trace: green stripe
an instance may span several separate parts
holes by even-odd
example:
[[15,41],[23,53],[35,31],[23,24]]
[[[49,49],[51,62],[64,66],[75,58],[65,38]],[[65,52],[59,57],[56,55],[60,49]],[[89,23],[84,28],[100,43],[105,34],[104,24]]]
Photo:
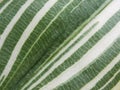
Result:
[[[105,76],[95,85],[96,86],[91,89],[92,90],[97,90],[103,87],[113,76],[119,69],[120,71],[120,62],[118,62]],[[112,53],[108,53],[111,55],[112,55]],[[118,53],[116,51],[113,52]],[[118,80],[119,80],[119,79],[118,78]],[[111,85],[110,84],[110,86],[111,86]]]
[[[107,90],[105,89],[111,90],[120,80],[120,71],[115,77],[103,90]],[[119,68],[119,70],[120,70],[120,69]]]
[[[45,51],[45,53],[43,53],[43,49],[40,50],[41,51],[41,53],[38,53],[39,57],[41,55],[41,53],[43,53],[43,55],[42,56],[43,58],[39,60],[45,60],[47,56],[48,57],[48,54],[47,53],[49,53],[49,51],[51,52],[55,51],[53,49],[51,51],[49,49],[51,49],[52,48],[46,47],[47,50],[47,52]],[[84,2],[84,4],[82,4],[82,6],[80,6],[80,7],[84,8],[84,9],[82,9],[80,8],[81,11],[79,12],[79,17],[77,19],[81,18],[80,19],[83,18],[83,15],[81,15],[81,13],[86,13],[86,12],[84,12],[87,9],[84,7],[85,5],[84,4],[88,4],[87,1],[86,2]],[[89,6],[89,10],[91,8],[92,13],[93,12],[93,7],[95,7],[98,8],[99,6],[96,5],[96,4],[94,4],[94,1],[91,1],[89,3],[91,2],[92,5],[91,6]],[[65,28],[63,28],[63,31],[67,31],[67,28],[68,28],[68,30],[71,30],[69,27],[73,26],[73,25],[70,25],[65,27],[66,24],[68,23],[65,24],[64,22],[64,26]],[[49,40],[50,41],[49,43],[52,42],[52,45],[54,48],[55,49],[56,46],[53,45],[55,45],[53,41],[56,41],[55,43],[57,43],[57,40],[53,40],[53,41],[51,41]],[[67,13],[67,15],[69,15],[69,13],[67,13],[68,12],[68,10],[64,11],[64,14],[61,15],[64,15],[65,13]],[[36,62],[39,63],[39,67],[42,62],[41,61],[38,62]],[[56,26],[57,29],[57,33],[59,30],[58,26]],[[44,48],[46,44],[43,43],[43,46],[40,47],[43,47]],[[60,34],[60,38],[61,38],[61,35],[64,35],[65,32],[64,33]],[[57,20],[59,20],[60,21],[59,18],[62,18],[63,16],[59,17]],[[66,19],[66,20],[64,19],[62,21],[65,20],[67,22],[68,19]],[[48,38],[46,38],[46,40],[45,39],[42,40],[46,41]],[[73,19],[71,23],[73,23],[74,20]],[[61,25],[60,30],[61,30],[61,27],[64,27]],[[37,47],[37,51],[38,51],[38,49],[40,46],[39,47]],[[54,35],[54,33],[52,32],[52,35]],[[56,35],[57,37],[59,37],[59,35]],[[62,40],[62,43],[64,39],[61,39]],[[74,12],[75,13],[77,12],[78,13],[78,11]],[[68,18],[68,16],[64,18]],[[53,24],[55,28],[55,24]],[[55,29],[53,29],[54,31],[55,32]],[[35,67],[37,67],[37,65],[35,64],[36,66]],[[41,41],[38,41],[42,43]],[[31,64],[33,63],[33,60]],[[100,2],[102,4],[102,2]],[[68,8],[70,8],[70,6]],[[94,9],[96,11],[96,9]],[[82,16],[80,17],[80,15]],[[86,16],[84,16],[85,18]],[[48,44],[50,46],[50,44]],[[43,55],[45,55],[44,57]],[[29,61],[29,63],[31,62]],[[22,67],[24,67],[23,65]],[[34,68],[33,70],[35,70]],[[71,18],[72,16],[70,17]],[[74,17],[73,18],[75,19]],[[81,20],[78,20],[81,21]],[[58,22],[58,21],[55,21]],[[35,49],[32,49],[35,50]],[[70,12],[70,10],[69,11]],[[64,29],[66,29],[64,30]],[[28,60],[30,60],[28,59]],[[78,4],[78,3],[77,3]],[[73,5],[72,5],[73,6]],[[95,6],[94,5],[95,5]],[[84,9],[85,9],[85,10]],[[77,14],[78,15],[78,14]],[[70,21],[69,22],[70,22]],[[62,22],[63,23],[63,22]],[[72,30],[73,30],[73,29]],[[56,33],[55,33],[56,34]],[[32,36],[32,35],[31,35]],[[42,37],[41,37],[42,38]],[[45,37],[44,38],[45,38]],[[34,40],[33,40],[34,41]],[[60,40],[59,40],[60,41]],[[40,45],[40,44],[39,44]],[[44,46],[44,47],[43,47]],[[24,62],[25,63],[25,62]],[[32,69],[32,68],[31,68]]]
[[[39,81],[39,83],[31,90],[37,90],[41,89],[46,86],[53,81],[58,78],[59,80],[59,75],[63,74],[64,71],[68,69],[77,62],[82,59],[84,55],[88,54],[87,52],[91,51],[91,47],[92,48],[111,31],[116,25],[120,20],[120,10],[113,15],[98,31],[94,31],[93,28],[99,28],[102,21],[97,21],[84,33],[72,44],[68,47],[67,47],[76,37],[78,35],[83,31],[85,27],[89,26],[89,23],[96,18],[97,15],[99,19],[99,14],[105,9],[107,5],[111,3],[114,0],[72,0],[58,0],[49,11],[43,17],[35,27],[29,37],[25,42],[20,51],[14,64],[7,77],[4,76],[0,81],[0,85],[2,83],[0,87],[1,90],[22,90],[23,87],[26,86],[24,90],[28,90]],[[56,90],[78,90],[91,83],[93,79],[103,71],[120,53],[120,38],[118,38],[107,48],[96,58],[90,63],[77,73],[61,84],[54,88]],[[0,75],[2,75],[5,68],[8,64],[8,60],[11,58],[14,53],[12,52],[17,49],[15,48],[24,33],[23,33],[32,21],[34,17],[38,12],[45,5],[48,0],[35,0],[25,11],[16,23],[10,32],[5,41],[0,51]],[[105,88],[102,90],[109,90],[113,88],[120,80],[120,72],[118,72],[120,69],[120,60],[115,66],[102,77],[91,90],[95,90],[100,89],[103,87]],[[0,15],[0,35],[2,34],[17,13],[25,3],[27,0],[14,0]],[[56,65],[61,58],[76,46],[83,39],[88,37],[91,31],[96,33],[88,40],[81,46],[61,64],[56,68],[46,77],[42,80],[41,80],[47,72],[48,74],[50,69],[51,71],[52,66]],[[118,73],[113,80],[104,87],[105,83],[109,82],[117,71]],[[0,4],[0,9],[8,2],[5,0]],[[63,49],[65,51],[59,55],[59,54]],[[38,76],[35,76],[40,72],[41,72]],[[58,54],[57,59],[54,59]],[[47,67],[42,71],[41,70],[45,67]],[[51,63],[52,59],[54,61]],[[36,78],[33,80],[31,79]],[[5,77],[5,81],[4,78]]]
[[[37,5],[35,4],[39,1],[41,3],[39,0],[37,0],[33,3],[32,4],[25,12],[19,20],[15,25],[14,27],[6,39],[6,40],[3,46],[0,51],[0,65],[1,69],[0,67],[0,73],[2,73],[2,71],[7,63],[15,46],[17,43],[20,37],[23,33],[28,24],[30,23],[32,19],[39,10],[40,9],[41,9],[46,2],[47,0],[42,1],[43,4],[39,5]],[[31,10],[35,11],[31,13]]]
[[71,56],[62,64],[55,69],[47,78],[44,78],[46,79],[42,81],[40,85],[37,85],[40,87],[44,85],[50,81],[54,78],[56,77],[61,73],[72,65],[79,60],[80,60],[81,57],[90,49],[105,35],[110,31],[111,31],[112,28],[119,22],[120,18],[119,19],[120,11],[119,11],[110,19],[109,19],[107,23],[94,35],[81,47]]
[[3,0],[0,4],[0,9],[9,1],[7,0]]
[[17,1],[19,0],[15,0],[0,14],[0,33],[1,35],[4,31],[4,30],[10,22],[17,12],[26,1],[27,0],[21,0]]
[[[38,33],[39,35],[42,31],[48,24],[51,20],[52,19],[55,17],[55,16],[63,7],[64,6],[68,3],[69,0],[66,0],[66,2],[63,0],[62,0],[58,2],[57,3],[53,8],[51,8],[50,12],[46,15],[45,16],[42,21],[38,24],[37,29],[35,29],[33,33],[34,33],[34,36],[32,37],[33,39],[35,38],[36,39],[37,38],[35,32],[36,34],[35,30],[40,30],[38,32],[40,33]],[[23,70],[22,69],[22,73],[20,72],[19,74],[22,74],[20,76],[18,75],[18,77],[20,77],[25,74],[27,71],[27,69],[28,68],[32,67],[32,64],[34,64],[32,61],[31,64],[26,67],[26,66],[25,64],[26,69],[24,72],[26,72],[23,74]],[[17,33],[19,32],[15,29],[13,29],[11,33],[14,33],[10,35],[11,37],[8,36],[7,40],[11,39],[12,36],[14,39],[15,33],[16,32]],[[23,56],[20,56],[18,60],[17,60],[15,65],[14,66],[13,70],[15,70],[18,65],[18,62],[21,62],[21,58],[23,58]],[[32,45],[30,44],[32,41],[30,41],[31,37],[30,39],[28,39],[27,45],[25,46],[25,49],[22,50],[24,50],[22,53],[22,55],[25,55],[25,50],[27,51],[28,48],[27,49],[26,47],[29,44]],[[19,25],[20,27],[21,28],[21,26],[18,22],[15,26],[17,29]],[[7,80],[8,82],[9,78],[8,76],[8,80],[6,78],[6,80],[3,85],[3,87],[5,83],[6,85]],[[4,42],[7,44],[12,44],[12,46],[16,46],[11,43],[6,42]],[[10,74],[9,76],[10,76],[13,74],[12,70]],[[38,2],[37,0],[35,4],[34,2],[35,6],[36,4],[37,2],[38,4]],[[39,0],[39,3],[44,3],[43,2],[43,1],[40,2]],[[50,19],[48,19],[48,15],[49,17]],[[21,19],[19,20],[23,20],[25,19]],[[16,80],[14,80],[15,82],[16,84]],[[22,22],[20,21],[19,21],[20,23]],[[16,42],[17,44],[17,39]],[[16,78],[18,79],[17,76]],[[37,7],[38,7],[37,5],[36,8]],[[26,15],[22,15],[24,16]],[[25,18],[27,17],[23,17]],[[47,23],[46,21],[47,19]],[[43,26],[44,24],[44,28]],[[21,30],[20,28],[20,32]],[[36,40],[32,40],[34,41]],[[62,6],[59,6],[60,5]],[[21,33],[22,35],[22,32]],[[2,53],[3,55],[3,52]],[[5,53],[6,55],[6,52]]]
[[[28,87],[32,85],[32,83],[33,83],[38,80],[41,76],[45,74],[48,69],[49,71],[49,67],[50,69],[55,63],[56,61],[57,63],[58,59],[60,59],[63,55],[69,51],[69,49],[73,47],[78,41],[77,41],[71,45],[67,50],[56,59],[55,60],[55,61],[50,64],[37,78],[30,84],[29,83]],[[99,23],[95,23],[90,29],[90,30],[86,32],[78,39],[81,40],[84,36],[85,38],[85,34],[86,36],[90,31],[92,29]],[[39,69],[40,69],[46,65],[48,63],[50,63],[48,62],[52,59],[50,59],[46,60],[46,61],[43,66],[43,64],[42,64]],[[37,69],[37,70],[33,72],[35,72],[33,76],[31,77],[34,77],[35,73],[38,74],[36,73],[40,71]],[[30,77],[28,76],[24,77],[26,78]],[[32,70],[30,73],[33,74]],[[27,79],[22,79],[24,80],[22,82],[25,80]],[[38,65],[37,68],[39,67]],[[30,74],[29,73],[29,75],[30,75]]]
[[[120,37],[112,46],[113,47],[109,47],[108,50],[107,50],[100,56],[90,64],[77,74],[75,75],[70,79],[64,83],[60,85],[60,86],[55,89],[58,90],[63,90],[67,89],[69,90],[69,89],[73,90],[77,90],[81,88],[88,83],[89,83],[90,80],[94,79],[95,75],[96,77],[98,73],[99,75],[99,72],[103,70],[120,52],[120,39],[119,41]],[[99,89],[94,89],[97,90]],[[79,84],[76,84],[77,83]]]

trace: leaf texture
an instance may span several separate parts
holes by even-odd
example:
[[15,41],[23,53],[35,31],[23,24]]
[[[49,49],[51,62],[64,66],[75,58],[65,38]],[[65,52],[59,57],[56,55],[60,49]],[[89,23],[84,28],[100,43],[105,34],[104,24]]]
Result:
[[120,0],[3,0],[0,4],[0,90],[112,90],[110,89],[116,90],[120,89],[119,85],[120,81],[120,29]]

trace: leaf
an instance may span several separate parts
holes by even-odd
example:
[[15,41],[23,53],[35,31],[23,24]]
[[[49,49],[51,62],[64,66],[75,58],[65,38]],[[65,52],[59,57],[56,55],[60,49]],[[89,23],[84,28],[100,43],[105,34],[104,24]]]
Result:
[[120,33],[119,29],[120,27],[120,4],[119,0],[18,0],[3,0],[0,4],[0,89],[3,90],[65,90],[119,90],[120,72]]

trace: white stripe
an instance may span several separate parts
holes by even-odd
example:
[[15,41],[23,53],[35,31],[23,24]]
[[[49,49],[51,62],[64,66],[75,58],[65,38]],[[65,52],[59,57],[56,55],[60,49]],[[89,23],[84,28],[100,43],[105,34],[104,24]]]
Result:
[[[46,85],[40,89],[43,90],[49,90],[47,89],[51,90],[54,89],[54,88],[68,80],[73,76],[76,74],[88,65],[101,54],[107,49],[105,48],[108,48],[114,41],[114,40],[118,38],[119,35],[120,37],[119,27],[120,29],[120,23],[119,23],[111,30],[113,31],[111,31],[100,40],[95,46],[91,49],[77,62],[69,68],[67,69],[54,79]],[[40,81],[38,80],[39,81],[35,83],[37,83]],[[86,63],[85,61],[86,59]]]
[[[43,35],[44,33],[49,27],[57,18],[65,9],[65,7],[66,9],[68,5],[69,6],[73,1],[74,0],[70,0],[69,3],[66,4],[62,9],[55,17],[48,25],[44,30],[44,32],[42,32],[42,33],[39,37]],[[23,86],[22,90],[28,86],[26,85],[29,85],[32,81],[33,80],[40,74],[37,74],[34,79],[34,76],[33,79],[32,79],[26,84],[24,85],[26,86]],[[38,37],[38,39],[39,39],[39,38]]]
[[[23,88],[27,87],[30,83],[42,73],[46,68],[58,58],[65,50],[69,48],[69,46],[75,42],[76,41],[72,40],[73,41],[68,44],[66,44],[68,45],[64,47],[51,61],[50,59],[50,62],[45,65],[33,78],[26,84],[25,85]],[[82,33],[81,31],[80,35],[81,37]],[[60,60],[61,60],[61,59],[60,58]],[[47,61],[47,60],[46,59],[46,61]],[[38,70],[37,69],[37,71],[38,71]]]
[[114,90],[119,90],[120,88],[120,81],[111,89]]
[[10,3],[14,0],[9,0],[0,10],[0,14],[7,8],[9,4],[12,4]]
[[[100,90],[103,90],[116,77],[116,75],[118,75],[118,73],[120,73],[120,70],[119,69],[107,83],[105,83],[103,87],[100,88]],[[120,87],[120,86],[119,86]],[[120,88],[119,88],[120,89]],[[117,89],[116,90],[117,90]]]
[[5,41],[5,40],[9,34],[12,30],[12,29],[16,23],[22,15],[24,12],[28,7],[34,0],[27,0],[27,1],[20,9],[11,21],[7,26],[6,28],[1,36],[0,41],[0,49],[1,49]]
[[103,78],[114,66],[120,61],[120,53],[115,59],[102,70],[96,77],[83,87],[81,90],[90,90],[95,86],[97,82]]
[[2,1],[4,0],[0,0],[0,4]]
[[31,33],[39,22],[50,9],[57,1],[58,0],[50,0],[43,6],[45,7],[41,7],[43,8],[36,14],[31,22],[25,30],[22,35],[20,39],[15,47],[9,60],[1,76],[0,75],[0,80],[3,76],[7,77],[11,69],[14,64],[19,53],[23,45],[30,35]]
[[[67,43],[67,47],[66,45],[55,57],[51,60],[50,61],[47,65],[42,68],[42,70],[40,70],[27,84],[23,87],[26,87],[28,85],[38,76],[53,62],[54,62],[54,60],[58,58],[61,54],[73,44],[77,39],[91,27],[95,22],[99,21],[98,27],[96,27],[91,31],[93,32],[91,32],[83,39],[77,44],[76,44],[74,48],[73,48],[63,56],[59,59],[61,60],[58,60],[57,64],[56,62],[54,66],[52,66],[52,67],[48,72],[47,71],[45,75],[42,75],[44,76],[40,78],[42,79],[39,79],[38,83],[34,84],[37,85],[39,83],[45,78],[57,67],[62,63],[69,57],[81,46],[87,41],[88,41],[89,38],[103,26],[107,21],[107,20],[115,14],[115,11],[116,13],[119,9],[118,7],[114,8],[110,8],[112,7],[110,6],[114,4],[114,2],[112,3],[102,12],[101,13],[100,15],[99,15],[92,21],[83,29],[81,33],[80,33],[72,40],[71,41],[68,45]],[[106,12],[108,12],[106,16],[105,17]],[[114,13],[113,11],[111,10],[114,10]],[[104,20],[102,19],[105,18]],[[112,14],[111,12],[112,11]]]
[[[80,45],[81,47],[88,39],[87,40],[83,39],[82,39],[79,44],[77,43],[72,49],[71,48],[69,52],[65,53],[65,55],[63,56],[58,60],[57,61],[44,75],[36,82],[34,83],[36,84],[30,85],[32,86],[28,89],[30,89],[34,87],[38,84],[44,79],[56,68],[61,64],[68,58],[70,57],[68,56],[71,56],[79,47]],[[46,65],[44,69],[43,67],[42,71],[41,69],[39,73],[38,71],[38,73],[34,78],[34,80],[46,67]],[[52,61],[58,58],[56,57],[51,61],[53,62],[50,62],[50,63],[54,62]],[[81,43],[83,41],[85,42],[83,43]],[[68,49],[66,47],[64,49]],[[58,53],[57,57],[59,55]],[[90,34],[92,33],[88,33]],[[48,65],[49,65],[48,63],[47,67]],[[93,30],[94,30],[94,29],[93,28]],[[91,35],[91,36],[92,36],[93,35]],[[84,40],[85,40],[86,41],[84,41]],[[63,51],[64,51],[65,50],[63,50]],[[33,80],[33,79],[32,78],[32,80]]]

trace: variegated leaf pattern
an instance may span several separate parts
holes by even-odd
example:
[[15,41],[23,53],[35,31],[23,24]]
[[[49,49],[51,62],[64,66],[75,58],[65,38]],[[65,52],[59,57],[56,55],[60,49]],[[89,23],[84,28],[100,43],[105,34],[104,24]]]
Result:
[[120,0],[0,0],[0,90],[120,90]]

